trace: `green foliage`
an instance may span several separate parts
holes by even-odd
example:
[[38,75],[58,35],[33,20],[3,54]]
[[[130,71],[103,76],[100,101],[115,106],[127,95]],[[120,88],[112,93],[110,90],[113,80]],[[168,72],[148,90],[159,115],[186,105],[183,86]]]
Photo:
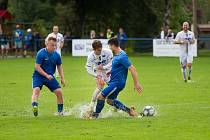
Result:
[[[19,22],[31,22],[36,23],[43,19],[46,31],[51,31],[52,25],[57,24],[61,27],[61,32],[70,32],[77,35],[82,35],[87,32],[94,28],[97,32],[102,31],[106,31],[107,27],[111,27],[115,33],[118,32],[118,27],[123,27],[128,35],[131,37],[151,37],[155,35],[159,34],[160,27],[163,25],[164,12],[165,6],[165,0],[132,0],[126,1],[100,0],[69,0],[60,0],[62,1],[54,0],[37,0],[33,1],[25,0],[10,0],[8,9],[13,13],[14,17],[14,21]],[[183,21],[192,21],[192,0],[171,0],[170,19],[170,27],[176,32],[180,30],[181,25]],[[210,14],[209,10],[210,0],[197,0],[198,7],[201,11],[202,15],[201,19],[199,19],[202,23],[206,23],[210,18]]]

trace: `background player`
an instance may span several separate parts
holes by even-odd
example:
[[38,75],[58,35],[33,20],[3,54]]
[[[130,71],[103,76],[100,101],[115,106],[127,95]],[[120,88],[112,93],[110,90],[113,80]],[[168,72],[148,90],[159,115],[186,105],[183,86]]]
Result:
[[56,39],[51,37],[49,37],[47,43],[46,48],[41,49],[37,54],[36,58],[35,69],[35,70],[33,74],[33,78],[32,87],[33,85],[32,103],[34,116],[37,116],[38,114],[38,98],[40,94],[40,90],[41,90],[43,85],[47,86],[50,90],[52,92],[54,92],[57,98],[57,100],[58,114],[61,115],[63,114],[63,100],[62,91],[60,86],[56,79],[53,76],[54,72],[55,74],[56,65],[57,65],[59,73],[61,77],[61,85],[62,83],[64,87],[65,85],[64,75],[63,71],[61,59],[60,55],[56,52],[55,53],[56,43]]
[[[62,34],[60,33],[59,32],[59,28],[56,24],[54,27],[53,25],[53,32],[49,34],[45,40],[45,44],[46,44],[49,37],[53,37],[56,38],[56,51],[61,57],[61,50],[64,46],[64,38]],[[57,69],[56,67],[56,72],[55,76],[58,77],[59,77],[59,74]]]
[[97,87],[96,88],[93,93],[90,106],[91,107],[91,111],[95,110],[94,109],[97,98],[97,96],[101,91],[106,83],[108,83],[110,79],[110,76],[111,66],[113,54],[110,49],[102,48],[102,44],[99,40],[95,40],[92,44],[93,51],[88,55],[86,66],[87,72],[95,78]]
[[106,98],[107,103],[112,106],[113,106],[118,109],[122,110],[126,112],[131,116],[135,117],[139,114],[135,111],[135,108],[133,107],[129,108],[123,104],[118,100],[117,99],[119,92],[123,90],[126,84],[128,69],[131,72],[134,83],[134,89],[136,89],[140,94],[142,90],[142,88],[138,81],[138,76],[135,68],[131,63],[128,58],[128,57],[124,51],[119,47],[119,43],[117,39],[118,38],[113,38],[109,40],[108,43],[115,56],[113,57],[112,64],[111,75],[109,83],[107,87],[98,95],[97,100],[96,110],[95,111],[92,115],[93,118],[97,118],[99,115],[104,106],[105,100]]
[[179,32],[178,33],[175,39],[175,43],[181,44],[180,45],[180,58],[181,68],[183,75],[184,81],[187,82],[186,69],[188,66],[188,80],[190,83],[191,79],[192,66],[193,60],[193,49],[192,44],[196,43],[195,42],[194,32],[189,31],[189,24],[188,22],[184,22],[183,25],[183,30]]

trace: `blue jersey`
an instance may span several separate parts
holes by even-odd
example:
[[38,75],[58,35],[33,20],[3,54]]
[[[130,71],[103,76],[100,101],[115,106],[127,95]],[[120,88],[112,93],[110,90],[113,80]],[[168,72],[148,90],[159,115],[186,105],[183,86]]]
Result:
[[30,31],[30,33],[26,34],[25,39],[25,45],[28,46],[32,46],[32,43],[33,35]]
[[[46,48],[41,49],[37,54],[36,59],[36,64],[40,64],[42,69],[48,74],[53,76],[54,72],[55,74],[56,65],[61,65],[62,63],[60,55],[56,52],[55,51],[51,53],[48,52]],[[33,74],[33,76],[42,76],[39,72],[35,70]]]
[[15,42],[20,42],[22,40],[23,36],[23,31],[19,29],[15,30],[15,32],[14,36]]
[[122,85],[120,86],[125,86],[125,85],[127,78],[128,69],[131,65],[131,63],[128,58],[127,54],[123,51],[121,51],[118,55],[114,56],[112,63],[111,78],[110,83],[109,81],[110,85],[112,83],[116,83]]

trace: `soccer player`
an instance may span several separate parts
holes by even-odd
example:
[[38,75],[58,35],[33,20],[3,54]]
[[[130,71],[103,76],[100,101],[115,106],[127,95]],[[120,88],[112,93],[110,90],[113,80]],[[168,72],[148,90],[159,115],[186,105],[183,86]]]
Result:
[[87,72],[95,78],[97,87],[96,88],[93,93],[90,105],[91,109],[91,111],[93,111],[95,106],[98,94],[100,93],[104,86],[106,82],[107,83],[108,83],[110,79],[111,64],[112,62],[113,54],[111,50],[104,48],[102,48],[102,44],[99,40],[95,40],[92,44],[93,51],[89,54],[87,59],[86,68]]
[[190,83],[191,79],[192,66],[193,60],[193,51],[192,44],[196,43],[195,42],[194,32],[189,31],[189,24],[188,22],[184,22],[183,25],[183,30],[179,32],[178,33],[175,39],[175,43],[180,44],[180,57],[181,69],[183,74],[183,78],[186,83],[187,81],[187,77],[186,70],[188,66],[188,80]]
[[[54,27],[53,25],[53,32],[49,34],[45,40],[45,44],[46,44],[49,37],[53,37],[56,38],[56,51],[61,57],[61,50],[64,46],[64,38],[62,34],[60,33],[59,32],[59,28],[56,24]],[[55,76],[58,77],[59,77],[59,74],[56,66],[56,72]]]
[[16,57],[18,57],[18,54],[22,54],[22,50],[23,48],[22,44],[23,36],[23,32],[20,28],[20,26],[18,23],[16,26],[16,29],[14,33],[14,40],[15,50],[16,48],[15,53]]
[[33,36],[32,31],[29,27],[29,29],[27,29],[27,35],[26,33],[25,38],[24,53],[24,58],[25,56],[26,58],[28,51],[30,51],[32,58],[33,56],[33,52],[34,48],[33,47]]
[[33,77],[32,86],[33,86],[32,103],[34,116],[37,116],[38,114],[38,98],[40,94],[40,90],[41,90],[43,85],[47,86],[50,90],[51,92],[55,93],[55,94],[57,98],[57,107],[58,115],[63,115],[63,100],[62,91],[60,86],[56,79],[55,79],[53,75],[55,73],[56,65],[58,68],[58,70],[61,77],[61,83],[64,87],[65,85],[64,75],[63,71],[61,59],[60,55],[55,51],[56,47],[56,39],[52,37],[49,37],[47,43],[46,48],[41,49],[37,54],[36,58],[35,69],[35,70],[32,77]]
[[111,38],[108,42],[109,45],[115,56],[113,57],[112,64],[111,75],[109,83],[107,87],[98,95],[97,99],[97,103],[95,112],[93,112],[92,116],[93,118],[97,118],[102,110],[104,106],[105,102],[105,98],[109,105],[113,106],[118,109],[127,112],[130,116],[134,117],[138,116],[138,113],[136,112],[134,107],[129,108],[122,103],[118,100],[117,99],[119,92],[123,90],[126,84],[126,82],[128,70],[131,72],[134,83],[134,89],[136,89],[140,95],[141,91],[142,93],[142,88],[139,83],[138,80],[138,76],[135,68],[131,63],[126,54],[119,46],[119,42],[118,42],[117,38]]
[[9,48],[9,43],[8,38],[6,34],[2,33],[1,35],[0,33],[0,38],[1,52],[2,58],[6,57],[7,59]]

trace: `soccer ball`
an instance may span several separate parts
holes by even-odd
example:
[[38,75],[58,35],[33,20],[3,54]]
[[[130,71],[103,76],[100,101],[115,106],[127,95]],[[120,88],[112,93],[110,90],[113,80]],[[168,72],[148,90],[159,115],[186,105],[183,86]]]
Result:
[[143,108],[142,115],[145,116],[154,116],[155,112],[155,110],[153,106],[148,106],[150,105],[146,106]]
[[85,106],[80,107],[80,118],[86,119],[90,119],[91,115],[93,112],[93,111],[89,105],[83,105]]

